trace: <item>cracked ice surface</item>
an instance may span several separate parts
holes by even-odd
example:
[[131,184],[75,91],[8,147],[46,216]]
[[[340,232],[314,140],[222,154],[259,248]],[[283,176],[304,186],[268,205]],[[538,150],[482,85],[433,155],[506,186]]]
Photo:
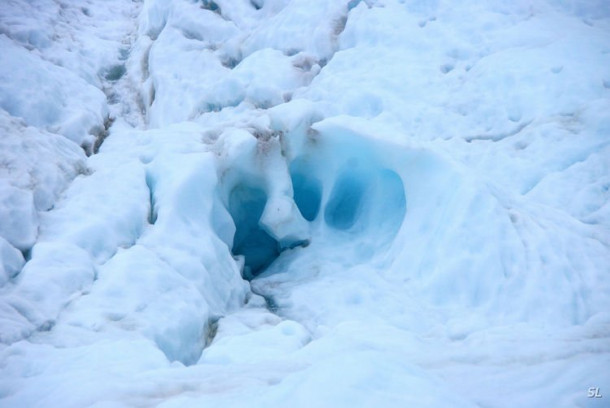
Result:
[[[555,407],[604,406],[610,392],[610,199],[610,8],[604,1],[468,2],[378,0],[362,1],[247,0],[48,1],[10,1],[0,7],[0,40],[4,56],[0,72],[0,407],[348,406]],[[589,387],[598,387],[604,398],[587,399]]]

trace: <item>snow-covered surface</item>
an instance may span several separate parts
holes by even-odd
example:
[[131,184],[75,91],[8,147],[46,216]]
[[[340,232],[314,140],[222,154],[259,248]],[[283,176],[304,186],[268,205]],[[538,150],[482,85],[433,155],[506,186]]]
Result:
[[[0,7],[0,407],[190,407],[210,406],[383,407],[603,407],[610,397],[610,5],[605,1],[535,1],[268,0],[10,1]],[[604,397],[588,398],[590,386]]]

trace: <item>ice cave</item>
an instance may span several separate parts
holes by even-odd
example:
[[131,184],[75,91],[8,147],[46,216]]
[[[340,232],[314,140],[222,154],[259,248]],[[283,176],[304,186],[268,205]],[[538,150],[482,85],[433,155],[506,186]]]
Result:
[[1,0],[0,4],[0,407],[126,408],[253,407],[559,407],[607,407],[610,390],[610,5],[607,0],[464,1],[426,0]]

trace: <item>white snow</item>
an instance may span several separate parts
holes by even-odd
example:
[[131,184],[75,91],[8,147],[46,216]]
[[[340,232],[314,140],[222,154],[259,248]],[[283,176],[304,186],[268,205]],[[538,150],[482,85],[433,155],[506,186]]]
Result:
[[[470,2],[382,0],[272,0],[16,1],[0,7],[0,407],[197,407],[201,406],[392,407],[602,407],[610,397],[610,44],[610,6],[604,1],[500,1]],[[587,398],[593,386],[603,397]]]
[[106,114],[105,95],[98,89],[88,84],[81,78],[62,68],[33,56],[31,52],[16,45],[5,36],[1,36],[0,40],[2,48],[10,57],[0,65],[1,100],[0,107],[13,116],[23,118],[27,123],[65,136],[78,144],[91,143],[89,131],[93,132],[95,127],[101,125]]

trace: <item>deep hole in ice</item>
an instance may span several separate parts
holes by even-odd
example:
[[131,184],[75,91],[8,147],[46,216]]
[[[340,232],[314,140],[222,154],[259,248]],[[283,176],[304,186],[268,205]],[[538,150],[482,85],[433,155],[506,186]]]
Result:
[[224,67],[231,69],[235,68],[240,62],[240,60],[236,58],[230,56],[226,56],[221,58],[221,62]]
[[257,10],[259,10],[263,7],[264,3],[264,1],[260,0],[250,0],[250,2],[251,6]]
[[[289,167],[293,186],[294,200],[304,219],[314,223],[322,211],[324,223],[331,229],[378,237],[376,242],[384,245],[392,240],[403,222],[406,212],[406,195],[401,177],[395,171],[355,158],[351,159],[338,172],[327,202],[323,204],[323,183],[316,175],[314,164],[309,162],[305,156],[294,160]],[[309,240],[278,241],[261,225],[260,220],[268,200],[267,194],[259,184],[245,181],[241,181],[231,189],[228,199],[228,209],[235,225],[232,249],[233,255],[241,255],[244,259],[243,278],[249,280],[257,278],[279,257],[282,252],[298,246],[305,247],[309,246]]]
[[233,241],[233,247],[232,252],[236,255],[243,255],[245,259],[244,272],[244,279],[251,279],[257,276],[275,260],[280,255],[280,246],[278,242],[259,226],[259,220],[263,212],[267,199],[265,192],[261,189],[243,184],[239,184],[232,191],[229,198],[229,211],[235,223],[236,229]]
[[220,6],[214,1],[212,0],[203,0],[201,6],[201,8],[209,10],[217,13],[220,14],[221,12]]
[[119,60],[123,61],[127,60],[130,54],[130,52],[129,48],[121,48],[119,51]]
[[361,206],[367,187],[367,178],[358,172],[346,170],[339,175],[336,181],[324,213],[325,222],[331,227],[342,230],[346,230],[352,227],[357,221]]
[[290,164],[290,172],[292,181],[294,196],[294,200],[302,216],[309,221],[313,221],[318,215],[320,207],[322,195],[322,185],[321,181],[312,175],[312,171],[304,160],[297,159]]
[[375,234],[383,241],[391,240],[401,226],[407,210],[406,195],[401,177],[392,170],[367,163],[354,160],[341,170],[335,182],[328,201],[324,210],[324,222],[333,229],[356,231],[363,234]]
[[392,237],[397,233],[407,212],[407,200],[403,182],[399,175],[395,172],[389,169],[382,169],[379,172],[375,181],[376,201],[372,216],[371,223],[377,228],[383,231],[385,237]]
[[126,69],[124,65],[115,65],[110,68],[105,75],[105,78],[109,81],[116,81],[120,79],[125,73]]

